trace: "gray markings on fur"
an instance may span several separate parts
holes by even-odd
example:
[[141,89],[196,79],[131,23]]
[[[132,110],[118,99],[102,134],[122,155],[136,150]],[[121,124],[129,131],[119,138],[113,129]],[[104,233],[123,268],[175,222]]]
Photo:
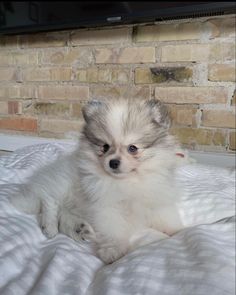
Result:
[[91,100],[82,110],[83,116],[86,123],[83,130],[83,133],[88,140],[92,143],[99,146],[102,146],[107,143],[104,139],[100,138],[99,139],[99,135],[104,135],[104,133],[108,139],[111,136],[107,133],[106,122],[106,113],[108,110],[108,105],[104,102],[95,100]]
[[159,100],[153,99],[146,102],[147,107],[148,106],[150,113],[151,116],[153,116],[154,120],[164,128],[169,128],[171,124],[170,118],[168,114],[168,111],[165,105],[162,104]]
[[127,115],[122,117],[122,122],[124,135],[134,132],[141,135],[137,143],[141,144],[145,149],[159,145],[168,145],[168,140],[166,141],[170,124],[170,120],[167,109],[159,100],[154,99],[147,101],[140,101],[138,102],[132,99],[130,100],[124,100],[120,99],[116,101],[100,101],[94,100],[89,102],[82,110],[84,118],[86,123],[84,127],[83,133],[90,143],[96,146],[102,146],[106,144],[112,145],[113,140],[107,129],[107,114],[114,103],[122,103],[127,105],[128,110]]

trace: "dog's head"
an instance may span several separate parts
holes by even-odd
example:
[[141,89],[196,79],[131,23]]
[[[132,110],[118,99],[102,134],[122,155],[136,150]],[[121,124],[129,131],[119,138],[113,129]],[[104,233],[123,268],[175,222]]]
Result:
[[158,147],[164,148],[173,143],[169,138],[168,130],[170,125],[170,120],[165,106],[158,100],[139,101],[120,99],[116,101],[90,101],[82,110],[85,121],[85,125],[83,131],[83,139],[89,144],[85,145],[96,155],[99,165],[101,165],[105,172],[114,177],[124,177],[139,170],[145,162],[152,159],[158,152]]

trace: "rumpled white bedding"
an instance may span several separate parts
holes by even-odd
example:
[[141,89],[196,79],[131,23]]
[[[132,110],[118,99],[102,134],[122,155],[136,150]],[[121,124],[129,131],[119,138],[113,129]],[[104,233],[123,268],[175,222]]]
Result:
[[8,196],[12,194],[22,182],[26,182],[28,176],[32,174],[38,167],[56,159],[62,153],[69,152],[73,149],[73,145],[56,143],[36,145],[19,150],[8,156],[0,156],[0,295],[7,295],[36,294],[51,295],[55,294],[118,295],[132,294],[139,295],[165,294],[182,295],[200,295],[212,294],[216,295],[235,294],[235,173],[231,170],[196,164],[187,165],[178,169],[177,175],[179,183],[184,186],[185,191],[181,206],[183,219],[189,227],[170,238],[141,247],[111,265],[105,266],[95,255],[89,243],[77,243],[61,234],[50,240],[45,237],[37,224],[36,217],[19,212],[8,202]]

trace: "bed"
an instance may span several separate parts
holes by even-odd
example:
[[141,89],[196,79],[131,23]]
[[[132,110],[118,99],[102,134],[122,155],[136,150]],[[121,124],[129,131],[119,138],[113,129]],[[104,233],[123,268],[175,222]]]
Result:
[[56,160],[62,153],[70,153],[75,147],[71,144],[50,143],[28,146],[17,150],[9,155],[0,156],[0,295],[6,295],[41,294],[46,295],[61,294],[96,295],[141,294],[195,295],[215,294],[213,295],[235,294],[235,171],[231,169],[204,165],[199,163],[187,164],[177,169],[176,176],[186,192],[183,197],[183,217],[188,227],[169,238],[139,248],[110,265],[105,265],[95,254],[89,242],[77,243],[61,233],[52,239],[48,239],[42,234],[37,222],[36,216],[23,213],[16,210],[8,201],[8,197],[15,192],[21,183],[27,182],[28,177],[43,165]]

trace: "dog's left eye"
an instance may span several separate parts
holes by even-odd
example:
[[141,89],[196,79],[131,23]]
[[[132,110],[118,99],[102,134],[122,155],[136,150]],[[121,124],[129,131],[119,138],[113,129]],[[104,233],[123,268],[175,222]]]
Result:
[[129,153],[134,154],[136,154],[138,150],[138,149],[135,145],[131,145],[127,147],[129,148],[127,149]]
[[110,146],[108,144],[104,144],[103,147],[103,152],[105,153],[109,150]]

